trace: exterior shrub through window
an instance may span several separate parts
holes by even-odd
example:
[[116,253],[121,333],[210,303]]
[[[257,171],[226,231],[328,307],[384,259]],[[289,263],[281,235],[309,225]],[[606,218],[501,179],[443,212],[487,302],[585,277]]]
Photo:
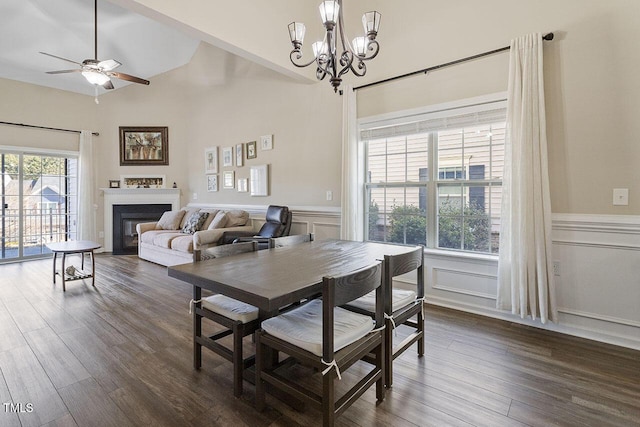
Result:
[[360,128],[360,136],[365,148],[366,169],[365,186],[365,235],[367,240],[422,245],[429,247],[494,254],[498,252],[502,181],[504,160],[506,107],[504,101],[419,114],[363,123]]

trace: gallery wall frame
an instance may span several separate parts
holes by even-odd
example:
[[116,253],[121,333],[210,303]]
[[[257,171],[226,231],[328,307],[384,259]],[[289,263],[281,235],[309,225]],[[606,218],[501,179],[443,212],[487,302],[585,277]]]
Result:
[[223,174],[223,188],[226,189],[233,189],[235,186],[235,175],[234,171],[224,171]]
[[216,175],[207,175],[207,191],[210,192],[217,192],[218,190],[218,176]]
[[250,169],[250,178],[249,187],[251,196],[269,196],[269,177],[268,172],[269,168],[267,164],[263,165],[252,166]]
[[168,136],[168,127],[140,127],[132,126],[128,127],[122,126],[119,129],[120,163],[121,166],[132,165],[142,165],[146,166],[155,165],[169,165]]
[[205,149],[205,174],[214,174],[218,173],[218,146],[210,147]]

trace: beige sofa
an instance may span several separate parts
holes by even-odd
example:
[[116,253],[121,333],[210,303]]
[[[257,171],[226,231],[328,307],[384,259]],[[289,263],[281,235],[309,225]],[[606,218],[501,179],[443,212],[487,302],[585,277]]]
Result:
[[166,266],[170,266],[192,262],[194,249],[201,249],[212,246],[216,246],[225,232],[252,232],[253,228],[248,212],[241,210],[226,210],[186,207],[178,211],[165,212],[159,221],[138,224],[136,228],[138,235],[138,256],[143,259]]

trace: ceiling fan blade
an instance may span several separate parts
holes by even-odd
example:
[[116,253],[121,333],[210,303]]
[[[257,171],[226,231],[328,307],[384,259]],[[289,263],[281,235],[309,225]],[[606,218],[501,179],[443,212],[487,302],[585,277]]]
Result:
[[38,52],[41,54],[55,58],[72,63],[79,65],[83,65],[81,63],[68,59],[58,56],[43,52]]
[[79,69],[72,69],[68,70],[64,70],[52,71],[45,72],[48,74],[60,74],[69,73],[80,72],[83,70]]
[[141,84],[149,85],[150,83],[149,81],[144,79],[123,73],[115,72],[107,72],[106,74],[110,76],[110,77],[114,77],[119,79],[128,81]]
[[97,65],[98,67],[104,71],[109,71],[114,69],[122,65],[121,63],[117,61],[112,59],[107,59],[109,60],[100,61]]
[[103,84],[102,87],[105,89],[109,90],[114,89],[114,86],[110,79],[108,81]]

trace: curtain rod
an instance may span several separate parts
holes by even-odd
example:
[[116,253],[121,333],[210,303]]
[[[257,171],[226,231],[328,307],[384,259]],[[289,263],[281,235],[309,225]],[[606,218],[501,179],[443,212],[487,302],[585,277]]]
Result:
[[[68,129],[49,127],[41,126],[10,122],[0,121],[0,124],[15,126],[32,128],[50,130],[66,132],[75,133],[81,134],[81,131]],[[92,132],[92,135],[97,136],[99,136],[99,132]]]
[[[472,60],[491,55],[504,51],[510,50],[510,46],[505,47],[485,52],[453,61],[416,71],[393,77],[382,80],[359,86],[353,88],[353,91],[381,84],[419,74],[426,74],[431,71],[437,70],[446,67],[466,62]],[[548,41],[553,40],[554,34],[551,32],[542,36],[542,39]]]

